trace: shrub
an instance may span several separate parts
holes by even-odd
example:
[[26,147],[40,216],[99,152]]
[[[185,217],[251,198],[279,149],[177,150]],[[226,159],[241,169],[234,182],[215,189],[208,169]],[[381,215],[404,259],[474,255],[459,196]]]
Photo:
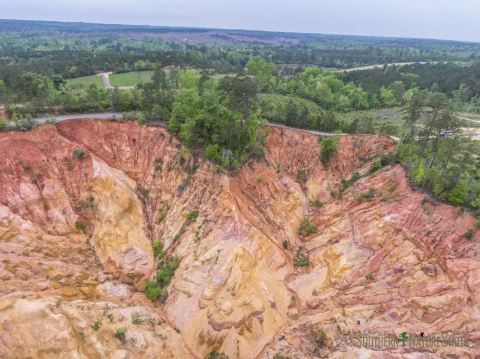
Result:
[[299,230],[299,234],[302,235],[308,235],[313,234],[317,232],[317,228],[312,224],[311,223],[308,219],[304,219],[300,226]]
[[297,251],[297,252],[294,259],[294,267],[298,268],[305,267],[310,265],[310,261],[308,255],[305,251],[303,247],[300,247]]
[[301,171],[300,169],[297,175],[298,180],[301,182],[305,183],[307,180],[307,175],[305,170],[303,168]]
[[97,319],[91,327],[94,331],[98,331],[100,329],[101,325],[101,321]]
[[338,137],[334,136],[330,136],[323,139],[322,138],[321,145],[321,154],[320,158],[323,165],[327,167],[331,160],[333,156],[338,150]]
[[75,223],[75,228],[80,231],[86,231],[86,230],[88,226],[85,222],[78,220]]
[[214,347],[205,357],[205,359],[229,359],[228,355],[227,355],[224,353],[218,352],[217,348]]
[[310,201],[311,206],[312,205],[316,207],[321,207],[325,204],[318,198],[316,198]]
[[367,191],[369,192],[361,193],[355,196],[355,199],[361,202],[368,201],[372,201],[375,195],[375,189],[373,188],[371,188]]
[[342,186],[340,190],[340,192],[343,192],[348,188],[354,184],[354,183],[360,179],[360,175],[358,172],[354,172],[349,180],[342,179]]
[[131,320],[132,324],[136,325],[140,325],[144,322],[142,317],[140,313],[136,312],[131,315]]
[[325,330],[319,329],[321,330],[312,330],[311,335],[313,341],[317,349],[323,348],[327,346],[328,344],[328,337],[324,331]]
[[195,222],[199,215],[199,211],[198,210],[194,210],[194,211],[189,212],[186,217],[188,222]]
[[382,166],[382,162],[381,159],[379,159],[375,161],[372,165],[371,170],[370,168],[370,173],[373,173],[381,169],[383,165]]
[[163,165],[163,161],[162,159],[157,157],[154,162],[154,167],[156,172],[161,171]]
[[174,256],[173,256],[163,263],[159,265],[159,266],[156,277],[157,283],[158,284],[162,287],[166,287],[171,281],[175,273],[175,272],[179,265],[179,261],[178,257]]
[[158,301],[161,297],[164,291],[163,288],[159,287],[156,283],[152,281],[148,281],[145,288],[145,293],[148,299],[152,301]]
[[119,340],[123,343],[125,343],[126,339],[126,333],[127,329],[124,327],[120,328],[118,328],[114,334],[114,337]]
[[72,155],[74,159],[78,160],[82,160],[84,159],[86,154],[84,150],[79,148],[77,148],[73,150],[73,154]]
[[163,258],[165,254],[164,252],[164,248],[163,244],[161,240],[154,240],[152,245],[153,249],[154,257],[158,259],[162,259]]
[[466,239],[470,240],[473,239],[474,235],[474,231],[473,229],[469,229],[465,234],[466,235],[464,235]]
[[369,273],[366,275],[366,279],[368,282],[372,282],[374,279],[373,273],[369,272],[371,273]]
[[476,228],[480,229],[480,220],[477,220],[476,224]]
[[287,250],[288,248],[288,241],[286,240],[284,240],[282,244],[284,249]]
[[7,129],[8,127],[8,123],[5,118],[1,117],[0,118],[0,131],[3,131]]

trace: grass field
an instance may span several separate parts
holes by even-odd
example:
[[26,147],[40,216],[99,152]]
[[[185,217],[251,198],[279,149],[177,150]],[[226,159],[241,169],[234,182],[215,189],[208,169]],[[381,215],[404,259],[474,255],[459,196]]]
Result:
[[102,79],[101,76],[93,75],[92,76],[88,76],[71,79],[66,80],[68,86],[69,85],[75,85],[80,84],[86,86],[93,84],[97,85],[99,87],[103,87]]
[[152,71],[139,71],[137,72],[130,72],[110,75],[110,81],[112,86],[117,87],[131,87],[148,82],[151,78],[153,73]]

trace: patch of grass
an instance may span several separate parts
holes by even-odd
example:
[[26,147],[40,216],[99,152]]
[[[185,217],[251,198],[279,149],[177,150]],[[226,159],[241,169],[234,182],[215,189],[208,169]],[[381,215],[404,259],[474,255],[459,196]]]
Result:
[[110,79],[111,85],[115,87],[133,87],[140,84],[143,84],[150,81],[152,77],[153,73],[152,71],[136,71],[132,72],[123,73],[115,74],[111,74]]
[[87,87],[91,85],[95,85],[100,88],[103,88],[103,84],[101,76],[95,75],[91,75],[93,76],[87,76],[70,79],[67,79],[66,82],[67,86],[71,87],[74,86],[83,86]]
[[304,219],[300,226],[299,231],[299,235],[309,235],[313,234],[317,232],[317,228],[308,220],[310,219]]

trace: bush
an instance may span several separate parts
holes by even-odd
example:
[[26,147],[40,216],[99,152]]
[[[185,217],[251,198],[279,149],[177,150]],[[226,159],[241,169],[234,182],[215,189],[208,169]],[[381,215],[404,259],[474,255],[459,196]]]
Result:
[[124,327],[117,329],[115,333],[114,332],[114,337],[119,340],[123,343],[125,343],[126,339],[126,333],[127,329]]
[[145,288],[145,293],[148,299],[152,301],[158,301],[161,297],[163,295],[164,289],[158,286],[155,282],[151,281],[148,281]]
[[317,207],[321,207],[325,204],[318,198],[316,198],[312,200],[311,199],[310,204],[313,206]]
[[161,240],[154,240],[152,245],[154,257],[158,259],[162,259],[163,258],[165,254],[164,252],[164,248],[163,244]]
[[307,175],[305,170],[303,168],[301,171],[300,169],[297,175],[298,180],[303,183],[305,183],[307,180]]
[[310,264],[309,256],[308,255],[302,246],[297,251],[297,252],[294,259],[294,267],[298,268],[305,267],[309,266]]
[[0,118],[0,131],[3,131],[7,129],[8,127],[8,123],[5,118],[1,117]]
[[321,142],[321,154],[320,158],[322,163],[324,166],[328,166],[333,156],[338,150],[338,137],[334,136],[328,136],[330,137],[323,138]]
[[86,231],[86,230],[88,226],[85,222],[78,220],[75,223],[75,228],[80,231]]
[[198,210],[194,210],[194,211],[189,212],[186,217],[188,222],[195,222],[199,215],[199,211]]
[[375,161],[372,165],[371,170],[370,168],[370,173],[373,173],[381,169],[383,165],[382,166],[382,162],[381,159],[379,159]]
[[355,197],[356,200],[362,202],[368,201],[372,201],[375,195],[375,190],[374,188],[370,188],[368,191],[368,192],[358,194]]
[[158,286],[159,285],[163,288],[169,285],[169,284],[175,273],[175,272],[179,265],[179,261],[178,257],[174,256],[173,256],[163,263],[160,264],[157,273],[156,278]]
[[468,230],[465,234],[465,238],[469,240],[473,239],[475,233],[473,229]]
[[144,322],[142,317],[140,313],[136,312],[131,315],[131,320],[132,324],[136,325],[140,325]]
[[354,183],[360,179],[360,175],[358,172],[354,172],[350,179],[348,180],[342,179],[342,186],[340,190],[340,192],[344,192],[347,188],[353,185]]
[[480,220],[477,220],[476,224],[476,228],[480,229]]
[[314,329],[311,333],[312,339],[317,349],[323,348],[327,346],[328,346],[328,341],[329,341],[328,337],[324,331],[324,330],[321,329],[316,331]]
[[205,359],[229,359],[228,355],[227,355],[224,353],[218,352],[217,348],[212,348],[212,349],[205,357]]
[[91,327],[94,331],[98,331],[100,329],[101,325],[102,324],[100,320],[97,319]]
[[73,155],[72,155],[74,159],[79,160],[79,161],[84,159],[86,154],[84,150],[79,148],[77,148],[73,150]]
[[366,275],[366,279],[368,282],[372,282],[374,279],[373,273],[369,272],[371,273],[369,273]]
[[317,232],[317,228],[312,224],[311,223],[308,219],[304,219],[300,226],[299,231],[299,235],[309,235],[313,234]]

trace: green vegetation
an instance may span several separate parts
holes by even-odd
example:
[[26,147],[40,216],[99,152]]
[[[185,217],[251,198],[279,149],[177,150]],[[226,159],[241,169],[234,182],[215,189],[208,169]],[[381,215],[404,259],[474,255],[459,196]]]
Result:
[[187,221],[191,223],[194,222],[195,222],[199,215],[199,211],[198,210],[194,210],[194,211],[189,212],[186,217]]
[[163,243],[161,240],[154,240],[152,245],[154,257],[160,260],[165,256],[164,248]]
[[178,257],[174,256],[175,257],[165,258],[159,263],[157,270],[156,277],[155,281],[148,281],[145,289],[145,293],[148,298],[152,301],[156,301],[160,300],[163,304],[168,297],[167,288],[171,281],[180,262]]
[[334,136],[330,136],[330,137],[323,138],[321,141],[321,153],[320,158],[322,163],[327,167],[330,162],[331,158],[335,155],[338,149],[338,137]]
[[114,337],[119,340],[123,343],[127,342],[126,341],[126,333],[127,329],[124,327],[117,329],[114,334]]
[[475,233],[473,229],[469,229],[465,234],[465,238],[468,240],[474,239],[473,238]]
[[229,356],[224,353],[218,351],[218,349],[214,347],[211,350],[205,357],[205,359],[229,359]]
[[323,329],[318,329],[320,330],[312,330],[311,333],[311,337],[317,349],[320,349],[328,346],[329,342],[329,339],[327,335]]
[[369,272],[371,273],[369,273],[366,275],[366,279],[368,282],[372,282],[374,279],[373,273]]
[[252,78],[243,76],[231,77],[225,77],[220,80],[212,79],[205,73],[200,76],[188,70],[181,73],[179,80],[180,86],[173,103],[171,116],[167,122],[169,130],[180,137],[186,146],[193,149],[200,148],[204,150],[206,157],[225,169],[237,169],[243,161],[253,154],[258,153],[257,147],[261,147],[261,140],[258,136],[261,122],[254,106],[255,88]]
[[85,151],[83,149],[77,148],[73,150],[73,155],[72,153],[73,158],[80,161],[84,159],[86,155]]
[[80,220],[76,220],[78,221],[75,221],[75,227],[78,231],[82,231],[84,232],[86,231],[88,227],[87,223],[84,222]]
[[132,87],[136,86],[140,84],[144,84],[150,81],[153,75],[153,71],[134,71],[136,72],[119,73],[110,75],[110,82],[112,86],[117,87]]
[[318,198],[314,198],[316,199],[310,200],[310,204],[313,206],[317,207],[321,207],[325,204]]
[[310,219],[304,219],[301,224],[298,233],[299,231],[299,235],[309,235],[313,234],[317,232],[317,228],[308,220]]
[[83,86],[87,87],[93,85],[99,87],[103,87],[103,84],[101,76],[97,75],[92,75],[90,76],[85,76],[66,80],[66,84],[68,87]]
[[98,331],[100,328],[102,324],[101,321],[97,319],[91,327],[94,331]]
[[140,313],[136,312],[131,315],[131,320],[132,324],[136,325],[140,325],[143,324],[144,321]]
[[295,255],[294,260],[294,266],[295,268],[299,268],[306,267],[310,265],[310,260],[308,254],[304,248],[303,247],[299,247]]

